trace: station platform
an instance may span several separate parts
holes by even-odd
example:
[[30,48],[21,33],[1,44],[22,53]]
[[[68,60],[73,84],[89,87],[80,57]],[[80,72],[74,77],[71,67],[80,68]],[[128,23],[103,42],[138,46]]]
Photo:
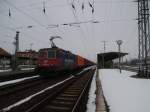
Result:
[[97,71],[96,80],[96,89],[97,87],[96,92],[96,112],[108,112],[108,107],[105,101],[102,88],[101,83],[100,81],[98,72]]
[[25,77],[35,75],[34,70],[15,70],[17,71],[12,71],[0,72],[0,81],[4,81],[11,80],[16,78],[16,79]]

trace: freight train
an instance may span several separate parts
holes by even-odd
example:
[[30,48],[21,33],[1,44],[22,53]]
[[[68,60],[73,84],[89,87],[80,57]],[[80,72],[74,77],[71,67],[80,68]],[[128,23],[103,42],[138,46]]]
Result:
[[76,55],[70,52],[57,47],[54,47],[50,48],[44,48],[39,50],[39,56],[37,62],[37,66],[36,71],[38,71],[38,73],[45,73],[43,74],[47,73],[63,71],[68,71],[80,69],[85,67],[94,65],[94,63],[93,62],[82,57],[78,55]]

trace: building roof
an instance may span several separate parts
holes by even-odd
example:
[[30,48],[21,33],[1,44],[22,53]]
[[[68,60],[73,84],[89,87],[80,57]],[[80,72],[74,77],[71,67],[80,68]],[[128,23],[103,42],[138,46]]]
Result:
[[[102,61],[104,57],[104,60],[105,62],[116,59],[117,58],[119,58],[119,52],[108,52],[106,53],[102,53],[97,55],[98,61]],[[121,51],[120,56],[122,57],[128,54],[129,53],[122,53]]]
[[7,52],[7,51],[2,48],[0,48],[0,56],[12,57],[11,56],[11,54]]
[[18,52],[17,52],[16,56],[17,54],[17,57],[21,58],[25,58],[28,59],[32,57],[33,58],[38,58],[38,52],[30,50],[26,51],[20,52],[22,51]]

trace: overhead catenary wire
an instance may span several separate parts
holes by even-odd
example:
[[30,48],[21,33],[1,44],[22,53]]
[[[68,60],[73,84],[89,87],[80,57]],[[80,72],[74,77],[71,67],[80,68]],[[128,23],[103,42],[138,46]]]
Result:
[[30,15],[25,12],[22,10],[18,8],[13,4],[9,1],[9,2],[6,0],[3,1],[5,2],[14,8],[21,13],[25,15],[33,21],[39,25],[43,27],[45,25],[42,24],[37,20]]
[[[30,40],[32,37],[32,40],[37,41],[39,43],[40,41],[40,44],[43,40],[44,44],[46,41],[44,42],[43,39],[36,38],[32,36],[31,35],[26,33],[22,31],[21,34],[22,34],[27,37],[29,37]],[[14,28],[9,27],[0,25],[0,29],[1,28],[14,32],[18,31]],[[13,36],[12,39],[14,38]]]
[[27,17],[36,23],[41,27],[44,27],[47,31],[50,31],[46,28],[45,27],[45,25],[41,24],[38,20],[33,17],[22,10],[18,8],[13,4],[12,3],[7,1],[8,0],[4,0],[6,4],[7,3],[8,4],[15,9],[26,16]]
[[[16,28],[12,27],[14,28],[8,26],[0,25],[0,28],[11,31],[11,32],[15,32],[19,30],[20,32],[21,30],[21,34],[24,34],[27,38],[28,36],[30,40],[32,37],[33,40],[39,42],[37,43],[41,42],[39,43],[43,42],[44,42],[44,45],[45,43],[43,40],[43,39],[36,38],[35,36],[32,36],[24,32],[23,30],[32,28],[33,26],[32,25],[26,26],[14,27]],[[17,21],[13,18],[11,18],[10,21],[12,24],[16,22],[17,24]],[[0,14],[0,15],[4,16],[8,16],[6,15],[4,15]],[[13,37],[12,36],[12,38],[13,38]]]
[[44,0],[43,2],[43,9],[44,15],[46,13],[45,2]]
[[9,16],[11,19],[11,12],[9,7]]
[[[87,52],[87,48],[82,37],[83,36],[85,40],[86,38],[82,29],[80,25],[79,29],[81,29],[79,31],[81,35],[81,39],[80,37],[82,44],[83,42],[83,47],[85,51],[86,52]],[[79,23],[80,22],[77,17],[75,13],[75,9],[74,11],[71,7],[70,10],[72,11],[75,21]],[[70,8],[70,5],[69,0],[67,0],[67,2]]]
[[[95,37],[94,32],[95,34],[94,24],[92,23],[90,23],[91,27],[91,38],[89,39],[92,39],[91,42],[92,43],[94,44],[95,40]],[[91,14],[91,20],[94,21],[94,7],[95,9],[94,4],[94,0],[92,2],[88,0],[87,2],[90,3],[87,5],[89,5],[92,10],[91,11],[92,16]],[[92,46],[91,45],[91,49],[94,51],[95,48]],[[92,56],[92,55],[91,54],[91,56]]]
[[[86,20],[86,15],[85,17],[86,12],[85,14],[86,10],[83,10],[86,8],[84,7],[88,8],[86,6],[90,5],[88,4],[86,5],[84,4],[88,1],[83,0],[81,4],[82,16],[85,22]],[[86,29],[87,38],[92,36],[90,36],[91,34],[90,30],[89,32],[88,24],[84,24],[84,25]],[[86,22],[88,23],[92,23],[90,24],[97,23],[99,22],[97,20],[97,22],[92,19],[91,18],[91,22]],[[90,40],[91,43],[89,44],[92,45],[91,42],[92,44],[93,40]],[[91,46],[90,48],[93,48],[92,50],[94,51],[94,47]],[[93,56],[92,55],[91,52],[89,55]],[[91,50],[89,49],[88,49],[89,51]],[[88,38],[91,39],[93,38]],[[88,3],[90,3],[89,1]],[[93,4],[89,4],[91,5]],[[93,6],[92,7],[93,9]]]
[[[114,20],[105,20],[106,19],[100,21],[100,22],[106,22],[107,23],[107,22],[124,22],[124,21],[131,21],[131,20],[123,20],[121,19],[121,20],[117,19],[116,20],[114,19]],[[105,3],[110,3],[109,1],[106,1],[106,2],[105,1],[102,1],[102,2],[105,2]],[[101,3],[101,1],[95,1],[96,3]],[[12,17],[13,17],[13,14],[14,12],[11,11]],[[121,3],[121,2],[114,2],[114,3]],[[123,3],[127,3],[127,2],[123,1]],[[44,14],[41,9],[41,11],[44,16]],[[77,7],[75,6],[76,9],[77,10]],[[47,9],[46,9],[46,13],[47,13]],[[8,16],[8,12],[7,12],[7,16]],[[55,28],[59,28],[60,26]],[[88,3],[85,3],[87,5]],[[39,27],[39,26],[36,26],[36,27]],[[81,37],[82,38],[85,36]],[[77,13],[77,11],[75,13]],[[85,33],[85,31],[83,33]],[[45,14],[46,17],[46,14]],[[41,22],[41,21],[38,21]],[[81,24],[78,24],[81,25]],[[86,7],[84,9],[85,9]],[[26,12],[26,11],[24,10]],[[87,32],[86,33],[87,34]],[[81,34],[81,35],[83,35]],[[74,0],[75,1],[75,0]],[[36,3],[36,2],[35,3]],[[91,2],[92,3],[92,2]],[[75,4],[76,5],[76,4]],[[32,8],[32,7],[31,8]],[[42,8],[41,8],[42,9]],[[8,10],[7,10],[8,11]],[[16,10],[15,10],[16,11]],[[77,14],[76,14],[77,15]],[[32,16],[32,15],[31,16]],[[35,18],[35,17],[34,17]],[[91,23],[92,24],[92,23]],[[84,26],[85,26],[85,25]],[[44,26],[45,27],[45,26]],[[93,33],[94,34],[94,33]],[[83,40],[84,40],[84,39]]]
[[[100,4],[110,4],[108,3],[115,4],[126,4],[135,3],[134,0],[126,1],[128,0],[120,0],[110,1],[102,0],[104,1],[100,0],[96,0],[95,2],[97,5]],[[28,7],[33,8],[41,5],[41,1],[37,1],[33,3],[30,3],[30,5],[24,5],[18,7],[22,9],[23,9]],[[64,4],[60,5],[57,5],[47,6],[51,8],[54,7],[58,7],[56,6],[61,7],[65,7],[69,4]],[[45,4],[48,4],[46,3],[52,0],[45,0]],[[85,4],[88,4],[88,2],[85,2]],[[0,13],[4,13],[2,12],[0,12]],[[79,1],[78,0],[78,2],[79,2]]]
[[[86,11],[82,10],[82,16],[84,21],[86,21],[85,12]],[[85,25],[87,32],[86,32],[88,35],[89,37],[90,35],[89,29],[86,23]],[[86,0],[83,0],[82,5],[84,5],[85,1]],[[92,22],[94,20],[91,20],[91,24]],[[87,21],[87,23],[88,23],[88,22]],[[89,23],[90,23],[90,22],[89,21]]]
[[[48,17],[47,13],[44,13],[44,16],[46,20],[47,24],[47,29],[55,28],[60,32],[61,32],[59,28],[60,25],[58,24],[50,24],[49,22],[50,18]],[[46,8],[47,8],[45,4],[46,2],[45,0],[43,3],[43,10],[44,12],[44,8],[46,12]],[[55,33],[51,30],[50,31],[51,33]],[[56,35],[57,35],[56,31],[55,34]]]

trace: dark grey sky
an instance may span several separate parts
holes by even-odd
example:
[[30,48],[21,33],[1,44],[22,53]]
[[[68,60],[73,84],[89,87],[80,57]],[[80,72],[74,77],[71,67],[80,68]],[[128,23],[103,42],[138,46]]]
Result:
[[[50,36],[58,35],[62,37],[62,40],[58,39],[55,41],[58,46],[71,51],[74,53],[79,54],[93,60],[96,60],[96,54],[103,51],[103,43],[100,41],[107,40],[106,47],[106,51],[117,51],[117,45],[115,41],[119,39],[123,40],[122,50],[131,54],[127,58],[133,58],[137,57],[137,48],[138,50],[137,42],[138,44],[137,36],[138,32],[137,27],[137,3],[132,0],[94,0],[94,6],[95,11],[92,16],[91,7],[89,6],[89,2],[92,4],[93,0],[0,0],[0,46],[6,49],[12,53],[14,51],[14,47],[12,43],[16,34],[16,30],[20,30],[20,50],[22,51],[30,48],[30,44],[33,43],[32,48],[36,50],[40,48],[46,47],[50,47],[49,40]],[[92,20],[99,21],[99,23],[95,24],[91,22],[78,25],[70,26],[65,26],[61,24],[68,23],[90,21]],[[49,25],[59,25],[59,27],[54,28],[50,28]],[[43,13],[43,2],[45,2],[45,8],[46,14]],[[73,3],[75,7],[75,11],[70,4]],[[84,9],[82,12],[82,3],[84,3]],[[9,17],[9,10],[10,8],[11,17]],[[27,28],[27,26],[34,26],[31,28]]]

